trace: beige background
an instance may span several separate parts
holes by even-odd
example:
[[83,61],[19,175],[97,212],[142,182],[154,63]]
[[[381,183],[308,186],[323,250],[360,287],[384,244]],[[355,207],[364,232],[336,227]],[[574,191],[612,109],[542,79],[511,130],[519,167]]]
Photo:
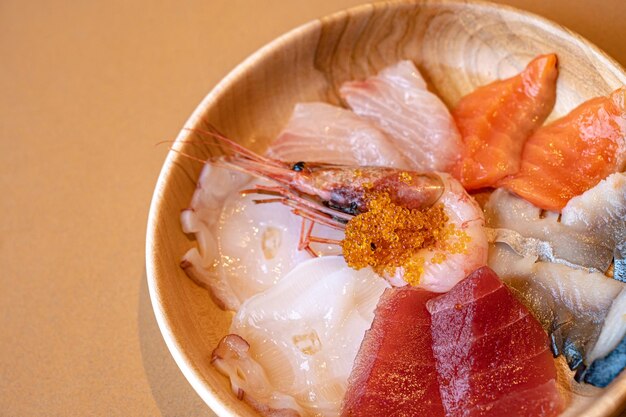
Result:
[[[174,137],[190,113],[217,81],[250,53],[283,32],[316,17],[363,2],[358,0],[170,1],[0,1],[0,416],[213,416],[189,386],[170,357],[158,331],[147,293],[144,260],[145,227],[151,194],[168,147],[154,144]],[[584,35],[625,65],[626,1],[567,1],[512,0],[505,2],[550,18]]]

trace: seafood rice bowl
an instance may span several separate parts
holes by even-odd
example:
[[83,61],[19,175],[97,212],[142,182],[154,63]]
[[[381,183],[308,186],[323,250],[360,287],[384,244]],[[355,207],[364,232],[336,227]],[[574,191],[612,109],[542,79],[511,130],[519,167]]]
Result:
[[[478,4],[424,2],[360,7],[301,27],[253,55],[205,99],[175,143],[162,174],[151,211],[148,244],[150,290],[160,328],[178,364],[197,391],[219,415],[308,416],[537,416],[611,415],[626,395],[626,112],[626,73],[587,42],[541,19],[506,8]],[[514,27],[520,44],[503,45],[498,37]],[[476,33],[468,28],[478,20],[485,29]],[[587,82],[579,82],[584,69]]]

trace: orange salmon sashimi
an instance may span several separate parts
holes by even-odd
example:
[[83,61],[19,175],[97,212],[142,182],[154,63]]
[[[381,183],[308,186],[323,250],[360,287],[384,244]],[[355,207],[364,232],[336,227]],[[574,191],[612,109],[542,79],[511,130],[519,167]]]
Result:
[[560,212],[570,199],[588,190],[612,173],[623,171],[626,164],[626,88],[622,87],[606,97],[598,97],[585,102],[564,117],[541,128],[527,141],[523,150],[521,168],[517,174],[503,179],[498,184],[543,209]]
[[464,156],[456,167],[455,175],[468,190],[494,186],[497,181],[518,171],[524,142],[535,130],[541,126],[552,110],[556,98],[557,60],[555,53],[537,57],[518,75],[508,79],[500,80],[479,88],[462,99],[454,110],[453,115],[464,142]]

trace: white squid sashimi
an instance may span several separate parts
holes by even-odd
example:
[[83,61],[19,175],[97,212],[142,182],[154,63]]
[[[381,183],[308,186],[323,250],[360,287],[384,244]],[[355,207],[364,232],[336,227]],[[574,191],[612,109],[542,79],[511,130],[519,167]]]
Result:
[[449,111],[443,102],[434,94],[428,91],[424,80],[412,61],[402,61],[384,69],[375,76],[370,77],[363,81],[345,82],[340,89],[341,95],[355,113],[371,121],[394,140],[397,148],[402,149],[410,160],[414,171],[436,171],[449,172],[461,156],[462,146],[461,136]]
[[184,232],[195,236],[198,246],[187,251],[181,261],[181,266],[187,274],[191,278],[198,284],[210,290],[213,300],[222,308],[231,309],[237,306],[239,302],[229,285],[222,279],[219,270],[219,256],[216,232],[216,224],[220,216],[223,204],[229,193],[234,189],[238,189],[244,184],[250,181],[251,176],[209,164],[206,164],[200,174],[193,197],[188,209],[181,211],[181,224]]
[[[235,316],[230,330],[234,335],[226,336],[214,352],[213,363],[230,378],[234,393],[259,410],[259,405],[272,410],[292,410],[303,416],[338,416],[351,369],[365,332],[371,325],[378,300],[388,284],[368,268],[357,271],[348,267],[342,257],[329,256],[310,260],[297,266],[276,285],[246,301]],[[245,340],[246,344],[239,341],[234,349],[230,347],[238,338]]]
[[[221,308],[235,311],[247,298],[272,286],[285,275],[298,263],[312,258],[307,252],[298,250],[302,219],[292,213],[289,208],[280,204],[255,204],[254,200],[259,200],[259,195],[243,195],[239,192],[261,182],[257,180],[250,181],[250,177],[207,164],[203,171],[189,209],[180,214],[185,233],[195,233],[199,248],[194,248],[186,253],[181,264],[189,276],[211,291],[212,297]],[[344,233],[316,224],[313,233],[319,237],[342,239]],[[321,254],[337,254],[339,247],[315,244],[310,245]]]
[[382,166],[402,168],[410,167],[403,155],[395,147],[390,139],[370,122],[359,117],[351,111],[324,103],[297,103],[287,125],[273,142],[268,150],[267,155],[273,158],[285,161],[312,161],[348,165],[373,166]]

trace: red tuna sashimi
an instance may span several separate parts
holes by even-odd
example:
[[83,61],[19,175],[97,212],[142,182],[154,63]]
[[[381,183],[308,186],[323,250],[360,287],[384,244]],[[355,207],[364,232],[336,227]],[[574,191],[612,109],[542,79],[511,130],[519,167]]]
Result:
[[539,129],[526,143],[523,150],[521,168],[516,175],[502,179],[499,184],[543,209],[555,211],[560,211],[572,197],[579,195],[591,188],[609,175],[624,170],[626,162],[626,88],[620,88],[607,97],[594,98],[582,104],[566,116]]
[[490,268],[482,267],[467,277],[446,294],[431,300],[427,303],[427,308],[432,315],[431,327],[434,357],[437,364],[441,396],[446,415],[460,417],[496,416],[517,417],[545,417],[558,415],[563,408],[563,402],[556,388],[556,371],[547,336],[541,325],[509,291]]
[[344,398],[341,416],[348,417],[361,416],[365,417],[390,416],[423,416],[436,417],[444,415],[440,397],[435,363],[431,349],[430,315],[426,309],[426,302],[437,294],[408,287],[386,289],[375,311],[375,316],[371,329],[366,332],[349,379],[347,391]]
[[505,176],[514,174],[519,170],[521,156],[525,141],[538,128],[542,125],[554,106],[556,95],[556,80],[558,75],[556,55],[552,54],[537,57],[518,75],[508,79],[500,80],[479,88],[462,99],[452,113],[464,142],[464,154],[455,171],[455,175],[468,190],[494,186],[497,181]]

